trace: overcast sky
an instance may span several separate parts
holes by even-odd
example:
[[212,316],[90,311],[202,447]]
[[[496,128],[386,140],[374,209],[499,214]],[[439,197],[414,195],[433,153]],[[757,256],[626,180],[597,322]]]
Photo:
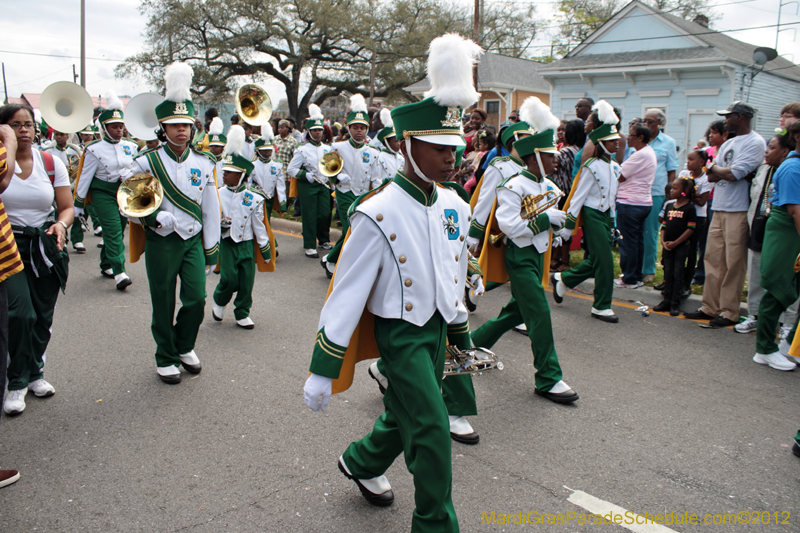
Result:
[[[0,0],[3,16],[3,39],[0,45],[0,59],[4,64],[9,97],[17,97],[23,92],[39,93],[52,82],[65,80],[73,81],[72,66],[80,73],[80,0]],[[143,80],[118,80],[114,78],[114,67],[123,59],[142,50],[141,43],[147,20],[139,11],[139,0],[86,0],[87,10],[86,22],[87,90],[95,97],[111,87],[121,95],[133,95],[150,90]],[[716,31],[777,24],[779,0],[713,0],[717,13],[723,16],[712,25]],[[761,46],[774,47],[776,31],[774,27],[766,29],[725,33],[732,37]],[[796,62],[800,61],[800,47],[796,42],[798,25],[787,26],[790,30],[781,32],[778,51],[787,58]],[[800,22],[797,11],[797,2],[784,6],[781,23]],[[536,2],[541,17],[552,20],[553,1]],[[284,96],[279,83],[269,83],[267,88],[275,101]],[[536,44],[548,49],[538,48],[535,53],[549,52],[549,39],[543,34]],[[474,0],[456,0],[471,4]]]

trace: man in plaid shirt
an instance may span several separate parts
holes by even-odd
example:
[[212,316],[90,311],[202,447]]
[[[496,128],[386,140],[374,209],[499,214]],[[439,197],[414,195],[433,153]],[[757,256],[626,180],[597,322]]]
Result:
[[279,121],[278,128],[278,135],[273,140],[274,150],[274,160],[283,165],[283,174],[286,178],[285,184],[287,193],[286,197],[289,198],[289,191],[290,177],[287,171],[287,167],[293,156],[295,149],[299,143],[291,134],[291,127],[289,121],[284,119]]

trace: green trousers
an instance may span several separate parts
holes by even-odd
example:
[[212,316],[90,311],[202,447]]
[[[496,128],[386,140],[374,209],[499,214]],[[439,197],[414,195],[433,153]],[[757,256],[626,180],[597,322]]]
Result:
[[322,244],[330,241],[330,218],[331,214],[330,203],[330,190],[318,183],[309,183],[305,178],[297,179],[302,218],[302,225],[303,245],[304,249],[316,249],[317,243]]
[[583,229],[588,250],[587,258],[575,267],[561,274],[561,279],[567,287],[573,288],[589,278],[594,278],[595,283],[593,307],[598,310],[610,309],[613,295],[613,259],[611,247],[611,224],[610,211],[602,212],[585,206],[582,211],[584,220]]
[[414,479],[416,507],[413,514],[411,531],[417,533],[426,532],[447,533],[459,531],[452,499],[452,461],[448,417],[441,390],[447,331],[446,324],[437,312],[424,326],[418,327],[401,320],[375,317],[375,335],[389,385],[383,399],[385,411],[376,421],[372,431],[361,440],[351,443],[343,455],[345,463],[355,478],[368,479],[383,475],[400,454],[404,453],[406,465]]
[[252,296],[256,268],[254,253],[254,245],[252,240],[236,243],[229,237],[222,240],[220,244],[220,279],[213,295],[214,302],[218,305],[223,306],[227,305],[236,292],[234,316],[238,320],[248,317],[253,303]]
[[509,241],[506,248],[505,261],[511,284],[512,298],[497,317],[489,320],[471,334],[474,345],[489,349],[507,332],[522,322],[526,325],[534,360],[536,388],[542,391],[549,391],[563,376],[554,345],[550,311],[545,292],[541,284],[541,279],[543,268],[543,256],[532,245],[521,249]]
[[[24,265],[24,270],[7,278],[8,320],[9,333],[8,348],[10,360],[7,371],[8,391],[24,389],[30,383],[43,377],[44,355],[50,339],[54,311],[60,288],[58,277],[53,273],[36,278],[30,260],[30,238],[15,233],[15,237]],[[7,357],[4,353],[0,357]]]
[[339,215],[342,226],[342,232],[334,247],[330,251],[327,255],[327,262],[334,264],[337,263],[348,230],[350,226],[348,214],[350,207],[357,198],[353,192],[341,192],[337,191],[336,196],[337,211]]
[[[448,414],[455,416],[477,416],[476,398],[471,374],[462,375],[451,376],[443,380],[442,385],[442,394]],[[385,376],[385,369],[382,358],[379,358],[377,362],[379,372]]]
[[89,187],[92,194],[92,203],[99,222],[103,229],[103,247],[101,251],[101,257],[100,266],[101,270],[111,269],[114,275],[125,272],[125,265],[123,235],[124,225],[127,225],[127,219],[120,214],[116,198],[119,183],[110,183],[95,179]]
[[[83,228],[77,216],[70,230],[70,234],[69,238],[71,243],[74,244],[83,242],[84,235],[83,232]],[[98,222],[92,204],[87,204],[84,209],[87,222],[91,220],[91,225],[93,229],[101,226]]]
[[[203,320],[206,293],[205,258],[200,234],[184,241],[176,232],[163,237],[146,228],[145,259],[153,311],[152,316],[151,330],[157,346],[155,356],[158,367],[181,364],[179,356],[193,350],[199,328]],[[181,280],[180,291],[181,308],[175,318],[176,290],[178,276]]]

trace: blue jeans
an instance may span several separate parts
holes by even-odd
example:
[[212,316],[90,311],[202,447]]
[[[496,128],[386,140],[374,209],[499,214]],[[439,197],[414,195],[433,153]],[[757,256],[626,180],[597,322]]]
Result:
[[654,275],[656,271],[656,263],[660,229],[660,224],[658,220],[658,216],[667,196],[664,195],[656,196],[652,196],[653,203],[644,225],[644,232],[643,236],[644,242],[644,254],[642,268],[643,275]]
[[631,205],[617,202],[616,207],[616,222],[623,239],[618,242],[620,254],[620,264],[623,275],[622,279],[625,284],[634,284],[643,280],[644,237],[645,223],[651,210],[650,206]]

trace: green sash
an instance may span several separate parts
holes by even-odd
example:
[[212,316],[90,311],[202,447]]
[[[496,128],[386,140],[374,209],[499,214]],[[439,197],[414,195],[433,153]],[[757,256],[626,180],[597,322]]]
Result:
[[158,154],[155,151],[144,154],[154,174],[159,180],[166,196],[174,205],[191,216],[202,224],[202,213],[200,205],[180,191],[171,180]]

